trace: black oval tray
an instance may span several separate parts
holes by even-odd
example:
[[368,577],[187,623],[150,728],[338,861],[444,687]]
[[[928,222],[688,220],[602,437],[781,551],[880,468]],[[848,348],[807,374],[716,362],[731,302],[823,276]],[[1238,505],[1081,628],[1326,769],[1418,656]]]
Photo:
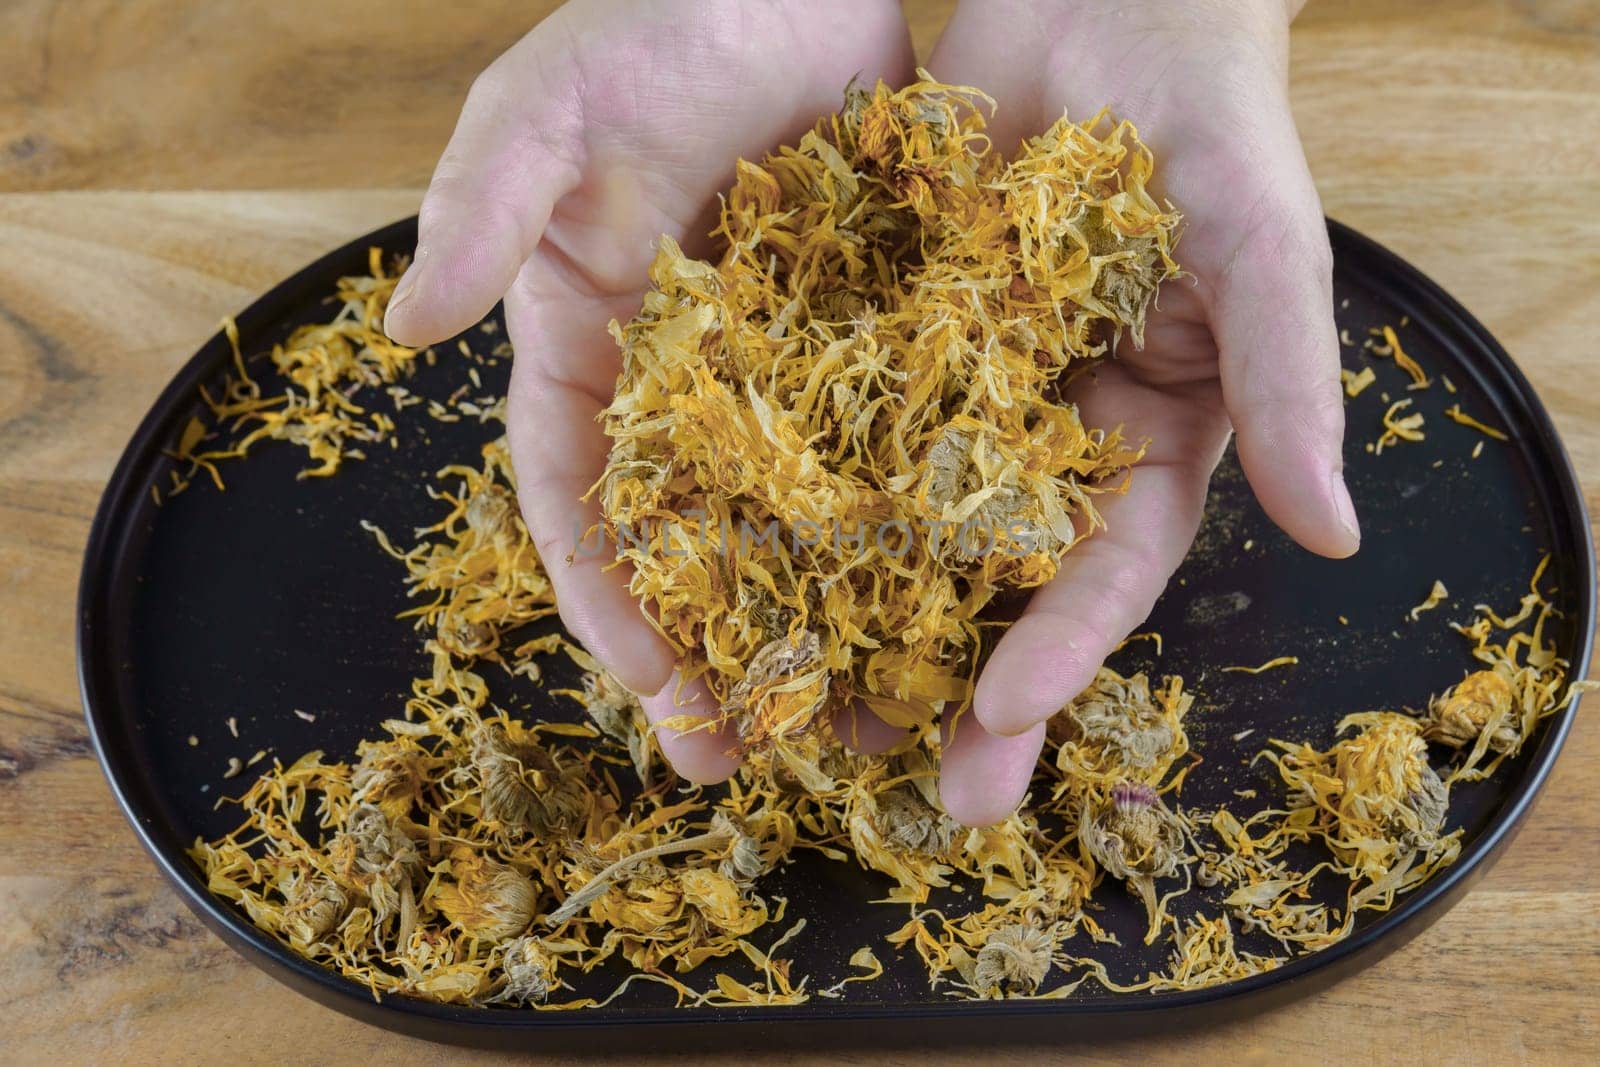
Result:
[[[930,990],[918,960],[895,957],[879,937],[905,919],[902,909],[868,905],[889,883],[854,866],[807,855],[773,877],[809,929],[785,949],[815,989],[843,978],[852,949],[870,942],[890,969],[879,982],[849,985],[850,996],[789,1007],[678,1010],[652,985],[600,1009],[561,1013],[455,1007],[370,992],[294,955],[207,891],[185,848],[237,825],[237,810],[214,807],[218,796],[241,791],[248,777],[222,780],[227,758],[265,749],[287,762],[316,747],[343,758],[395,711],[420,663],[420,637],[394,614],[406,606],[399,569],[357,524],[372,518],[402,541],[435,510],[421,488],[442,464],[471,461],[498,426],[401,419],[398,449],[381,448],[327,480],[295,481],[303,453],[275,443],[226,468],[226,492],[203,482],[155,507],[148,487],[166,484],[170,449],[201,405],[197,389],[225,374],[230,349],[218,334],[183,367],[143,421],[112,476],[92,528],[79,592],[79,669],[90,734],[118,802],[159,866],[204,923],[254,964],[320,1003],[381,1026],[428,1038],[541,1050],[806,1046],[1080,1039],[1228,1017],[1316,990],[1412,938],[1450,906],[1508,842],[1551,768],[1572,720],[1573,708],[1548,720],[1525,752],[1488,782],[1455,790],[1449,824],[1466,830],[1460,861],[1382,916],[1365,916],[1348,940],[1258,977],[1187,993],[1112,995],[1089,982],[1071,999],[966,1002]],[[1185,804],[1223,803],[1247,785],[1277,796],[1269,767],[1247,765],[1269,735],[1326,742],[1343,713],[1421,703],[1471,667],[1464,641],[1444,624],[1469,617],[1471,603],[1514,606],[1544,552],[1564,617],[1555,636],[1576,677],[1586,676],[1595,621],[1593,550],[1581,492],[1554,428],[1526,380],[1495,340],[1452,299],[1401,259],[1344,226],[1331,222],[1340,322],[1359,343],[1368,326],[1401,321],[1407,350],[1432,374],[1447,373],[1460,391],[1405,393],[1399,370],[1347,346],[1346,365],[1375,364],[1380,381],[1348,405],[1347,469],[1366,535],[1362,553],[1345,563],[1315,558],[1293,546],[1255,507],[1231,453],[1218,473],[1199,541],[1147,626],[1164,634],[1165,652],[1135,641],[1117,661],[1122,669],[1182,674],[1199,696],[1188,722],[1204,761],[1185,786]],[[416,223],[406,219],[351,243],[287,279],[238,317],[246,354],[263,352],[299,323],[325,316],[337,276],[365,272],[369,246],[409,253]],[[1163,967],[1168,946],[1142,947],[1135,904],[1107,885],[1103,922],[1124,936],[1109,964],[1124,979]],[[1428,414],[1427,440],[1371,455],[1385,389]],[[555,719],[581,715],[570,701],[502,683],[495,695],[514,714]],[[441,344],[439,366],[420,370],[413,391],[441,398],[466,379],[467,364]],[[1442,417],[1450,401],[1512,435],[1470,458],[1479,435]],[[1403,619],[1439,577],[1456,597],[1417,623]],[[1291,652],[1301,665],[1257,676],[1220,673],[1221,664],[1255,664]],[[502,390],[507,364],[481,370],[486,388]],[[480,351],[504,336],[472,330],[463,336]],[[550,684],[571,684],[573,670],[551,660]]]

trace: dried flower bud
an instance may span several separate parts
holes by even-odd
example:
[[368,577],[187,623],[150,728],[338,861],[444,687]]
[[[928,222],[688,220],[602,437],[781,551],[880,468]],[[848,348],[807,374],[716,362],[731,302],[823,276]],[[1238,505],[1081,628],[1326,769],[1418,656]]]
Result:
[[1370,712],[1345,717],[1339,728],[1362,727],[1324,752],[1307,745],[1279,745],[1287,750],[1276,762],[1291,791],[1290,806],[1295,809],[1314,808],[1316,828],[1340,862],[1375,882],[1396,870],[1407,868],[1418,853],[1430,860],[1454,852],[1456,835],[1440,835],[1448,809],[1448,787],[1430,765],[1420,722],[1410,716],[1391,712]]
[[581,768],[562,769],[544,748],[536,744],[515,741],[497,723],[480,723],[471,733],[471,767],[481,786],[482,817],[519,833],[532,833],[542,838],[563,834],[584,819],[592,799],[581,778]]
[[1154,788],[1139,782],[1120,782],[1112,789],[1109,801],[1086,800],[1080,817],[1079,838],[1089,855],[1109,873],[1125,882],[1142,900],[1149,916],[1152,936],[1159,927],[1160,915],[1154,884],[1156,879],[1176,875],[1185,856],[1182,825],[1162,801]]
[[329,851],[342,879],[359,886],[366,892],[376,921],[380,924],[405,911],[407,901],[412,899],[412,880],[423,865],[415,843],[403,829],[380,808],[369,804],[356,804],[348,814],[343,828],[330,844]]
[[493,541],[496,537],[514,530],[515,506],[509,492],[497,485],[489,484],[483,486],[469,498],[464,510],[466,522],[481,543]]
[[556,961],[539,938],[528,936],[514,938],[506,945],[500,961],[506,985],[493,1000],[512,1003],[545,1000],[555,985]]
[[1337,743],[1332,750],[1334,775],[1342,786],[1337,808],[1358,821],[1373,821],[1384,837],[1404,849],[1428,849],[1437,838],[1448,809],[1448,790],[1430,764],[1417,722],[1407,716],[1388,714],[1372,719],[1360,733]]
[[1032,925],[1020,923],[998,929],[990,934],[976,957],[972,985],[980,991],[1013,989],[1026,993],[1034,993],[1050,971],[1054,940],[1050,934]]
[[1050,733],[1057,739],[1097,749],[1101,769],[1127,774],[1147,772],[1172,759],[1177,739],[1177,729],[1164,708],[1158,706],[1152,698],[1145,675],[1141,673],[1126,678],[1107,668],[1101,668],[1093,684],[1064,708],[1051,722]]
[[652,759],[652,745],[644,712],[637,696],[627,689],[609,671],[598,669],[586,672],[583,678],[583,706],[597,727],[608,737],[626,746],[631,760],[642,784],[649,784]]
[[731,839],[727,854],[720,863],[718,869],[721,874],[743,887],[748,885],[769,870],[769,865],[763,855],[758,841],[753,837],[731,816],[725,812],[716,812],[711,823],[711,832],[727,833]]
[[287,903],[282,915],[282,927],[296,947],[304,950],[332,930],[344,915],[348,904],[347,896],[333,881],[318,873],[292,875],[284,884],[284,896]]
[[440,613],[436,630],[436,636],[440,646],[455,656],[469,659],[492,652],[498,643],[498,634],[495,628],[488,623],[471,621],[455,611],[447,609]]
[[944,812],[931,806],[912,783],[905,782],[876,795],[873,822],[875,828],[889,847],[934,857],[947,855],[962,829],[957,822]]
[[420,793],[422,774],[420,762],[424,754],[414,750],[397,751],[385,744],[364,742],[361,749],[361,758],[353,770],[351,781],[354,799],[360,804],[376,806],[392,820],[407,815]]
[[356,804],[346,818],[344,827],[330,850],[345,857],[347,872],[358,880],[363,876],[374,876],[387,881],[396,881],[417,871],[421,865],[421,858],[411,837],[392,819],[379,808],[369,804]]

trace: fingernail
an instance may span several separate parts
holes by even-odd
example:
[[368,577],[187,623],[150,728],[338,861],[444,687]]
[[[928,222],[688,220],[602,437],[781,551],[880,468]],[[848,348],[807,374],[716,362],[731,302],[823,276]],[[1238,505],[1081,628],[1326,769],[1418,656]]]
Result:
[[1361,538],[1359,523],[1351,496],[1341,471],[1335,469],[1330,476],[1332,493],[1340,522],[1358,546]]
[[414,265],[402,277],[390,299],[385,311],[384,322],[385,333],[392,334],[390,327],[396,311],[410,300],[416,287],[415,280],[416,270]]

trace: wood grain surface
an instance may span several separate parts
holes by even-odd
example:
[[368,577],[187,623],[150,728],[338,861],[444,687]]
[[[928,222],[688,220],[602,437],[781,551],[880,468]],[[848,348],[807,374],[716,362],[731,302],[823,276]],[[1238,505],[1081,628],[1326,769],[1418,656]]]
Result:
[[[9,0],[0,6],[0,698],[0,1062],[279,1060],[399,1062],[437,1058],[444,1051],[350,1021],[280,988],[201,929],[166,887],[119,814],[88,748],[74,675],[73,595],[88,524],[105,478],[147,404],[220,319],[320,252],[412,210],[473,74],[538,18],[546,3],[478,0],[453,3],[149,0]],[[1590,0],[1312,3],[1294,30],[1293,100],[1327,211],[1400,251],[1463,301],[1507,344],[1553,410],[1594,506],[1600,493],[1600,397],[1593,385],[1600,270],[1600,6]],[[1410,946],[1327,992],[1239,1025],[1110,1046],[1078,1033],[1049,1049],[1003,1048],[990,1062],[1186,1060],[1356,1062],[1425,1056],[1438,1062],[1573,1061],[1600,1053],[1600,804],[1600,720],[1587,708],[1534,814],[1504,859],[1457,908]],[[950,4],[907,3],[925,53]],[[842,1062],[932,1063],[961,1056],[924,1052],[827,1057]],[[763,1050],[770,1064],[810,1062],[804,1049]]]

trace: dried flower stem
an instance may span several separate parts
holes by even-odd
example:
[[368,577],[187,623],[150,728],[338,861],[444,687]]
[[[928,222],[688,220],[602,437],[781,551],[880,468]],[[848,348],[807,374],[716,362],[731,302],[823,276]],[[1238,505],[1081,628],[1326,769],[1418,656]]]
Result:
[[675,841],[666,842],[623,857],[602,870],[580,889],[569,896],[558,909],[547,916],[547,925],[557,928],[604,894],[618,878],[643,861],[682,852],[710,849],[731,842],[735,836],[733,830],[719,829]]

